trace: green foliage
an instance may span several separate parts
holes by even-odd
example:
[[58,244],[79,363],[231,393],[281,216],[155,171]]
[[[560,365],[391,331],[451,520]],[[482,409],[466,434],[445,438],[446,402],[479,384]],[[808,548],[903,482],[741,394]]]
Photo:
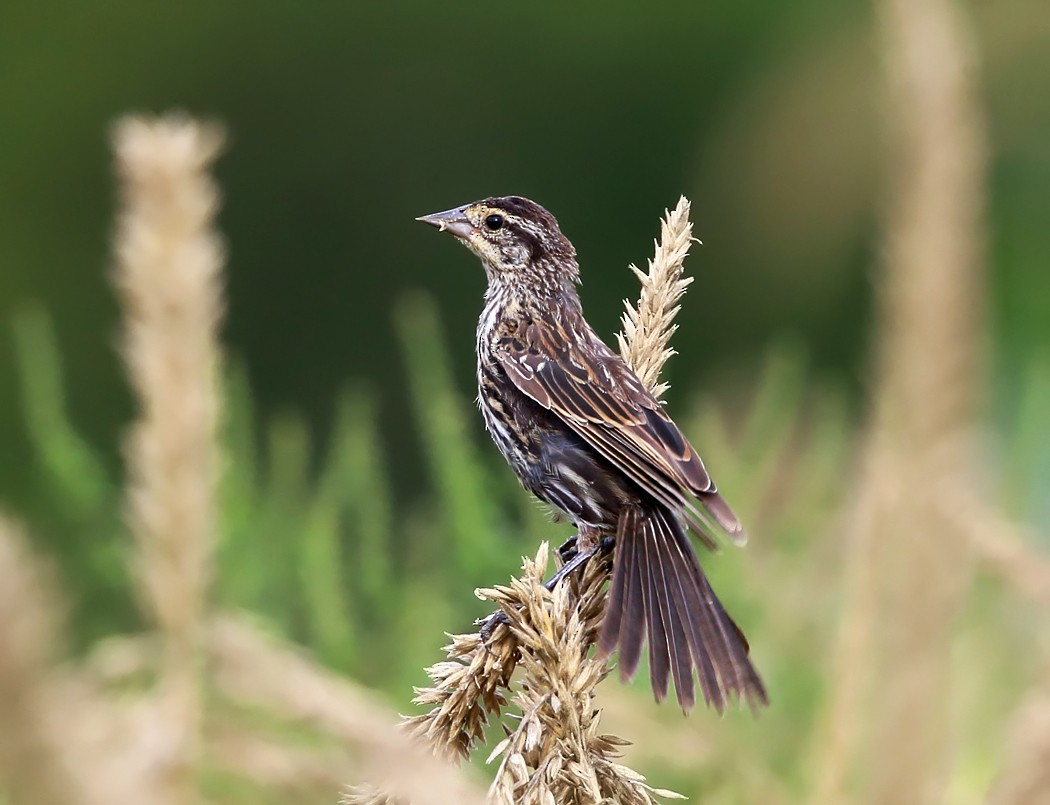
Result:
[[396,310],[396,320],[405,355],[411,394],[427,461],[440,501],[444,544],[449,548],[443,552],[447,571],[462,569],[464,578],[474,585],[484,584],[489,572],[499,563],[500,525],[493,493],[495,486],[491,475],[476,455],[476,446],[468,435],[466,406],[452,386],[448,357],[432,303],[423,295],[415,295],[403,301]]
[[[235,362],[226,371],[222,448],[224,464],[220,493],[222,537],[216,559],[215,597],[222,606],[252,610],[282,634],[306,645],[328,665],[386,692],[403,707],[447,631],[464,631],[483,611],[471,593],[472,586],[502,582],[540,538],[557,542],[571,531],[567,524],[556,524],[520,489],[485,444],[471,404],[453,379],[436,311],[429,299],[418,294],[395,309],[429,493],[420,500],[396,501],[379,423],[381,403],[370,386],[354,385],[340,394],[329,438],[319,446],[302,416],[286,413],[262,422],[256,412],[247,372]],[[771,789],[803,796],[812,770],[811,750],[829,682],[827,672],[838,590],[821,569],[837,549],[832,522],[842,506],[855,431],[843,392],[813,383],[803,349],[786,341],[771,348],[750,406],[728,424],[721,405],[706,397],[686,427],[715,471],[721,487],[749,524],[753,544],[744,552],[729,550],[707,564],[715,586],[749,634],[776,708],[760,721],[732,717],[719,725],[721,740],[703,771],[668,754],[640,765],[661,784],[718,801],[760,801]],[[34,514],[34,532],[74,534],[58,555],[77,600],[75,633],[79,644],[134,626],[123,556],[127,538],[119,517],[121,484],[69,420],[61,363],[47,314],[33,309],[16,318],[15,332],[26,425],[34,450],[33,468],[45,514]],[[1038,485],[1050,432],[1045,413],[1050,386],[1044,366],[1034,365],[1010,425],[1016,435],[1004,448],[1012,509],[1029,512],[1039,505]],[[996,656],[1009,657],[1018,635],[1002,634],[998,626],[1011,609],[999,586],[984,580],[978,588],[960,629],[963,653],[994,644]],[[981,725],[961,750],[977,786],[984,785],[996,746],[980,737],[1013,705],[1026,671],[1003,661],[996,672],[1010,684],[990,694],[991,705],[968,717]],[[628,696],[639,714],[633,741],[661,746],[666,732],[686,729],[672,707],[650,708],[643,683]],[[761,753],[766,776],[747,782],[716,769],[738,768],[744,749]],[[702,732],[709,722],[702,712],[688,722]],[[241,783],[231,778],[214,784],[231,792]]]
[[67,417],[62,369],[54,332],[46,313],[38,308],[29,308],[17,314],[14,321],[16,351],[23,394],[23,408],[27,429],[38,457],[45,493],[70,516],[77,518],[93,518],[112,512],[116,488],[110,483],[103,466],[91,447],[79,435]]
[[124,553],[127,537],[120,518],[122,504],[119,487],[94,448],[80,436],[68,416],[62,366],[51,321],[44,310],[33,307],[18,312],[13,323],[16,361],[19,373],[24,417],[35,459],[31,468],[36,484],[34,499],[35,532],[46,538],[66,577],[73,580],[75,644],[82,648],[109,631],[130,629],[138,623],[125,573]]
[[[330,438],[319,447],[302,417],[288,412],[262,423],[257,416],[247,372],[235,361],[226,368],[220,499],[222,534],[216,560],[216,598],[224,605],[264,615],[280,633],[310,646],[326,663],[404,696],[447,629],[466,630],[482,612],[470,590],[506,577],[534,542],[516,535],[523,529],[536,538],[567,532],[567,526],[552,526],[542,509],[517,490],[509,472],[494,473],[495,461],[481,457],[469,405],[454,387],[436,314],[430,301],[418,295],[400,305],[397,314],[426,468],[436,495],[396,510],[378,419],[381,406],[371,388],[358,384],[340,394]],[[76,628],[85,645],[98,636],[128,628],[131,584],[124,563],[127,535],[121,520],[121,484],[71,422],[65,407],[63,372],[51,324],[43,310],[31,310],[16,318],[15,333],[25,412],[44,515],[32,514],[41,532],[75,536],[55,546],[79,599]]]

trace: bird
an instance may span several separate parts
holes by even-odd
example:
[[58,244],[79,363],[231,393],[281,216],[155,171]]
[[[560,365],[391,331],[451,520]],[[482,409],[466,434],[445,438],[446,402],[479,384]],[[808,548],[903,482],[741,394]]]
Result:
[[598,636],[597,658],[607,661],[616,650],[621,680],[630,681],[640,665],[643,643],[647,643],[653,693],[658,702],[666,699],[672,677],[678,704],[686,714],[696,705],[694,674],[705,702],[720,713],[733,700],[755,708],[769,704],[766,689],[751,661],[747,639],[715,595],[687,533],[688,527],[708,549],[716,549],[716,533],[741,542],[745,536],[740,522],[717,489],[699,455],[634,371],[600,338],[584,318],[578,291],[580,272],[575,249],[546,208],[521,196],[492,197],[417,219],[454,236],[481,260],[488,281],[477,331],[477,399],[486,429],[524,488],[571,519],[578,532],[577,549],[594,551],[596,545],[612,537],[613,565],[607,605]]

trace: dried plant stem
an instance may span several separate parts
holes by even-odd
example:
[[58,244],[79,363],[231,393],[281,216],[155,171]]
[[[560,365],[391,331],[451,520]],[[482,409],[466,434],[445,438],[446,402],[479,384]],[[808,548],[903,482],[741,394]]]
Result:
[[890,78],[890,99],[898,148],[888,226],[883,335],[874,440],[895,455],[896,484],[884,483],[878,492],[885,510],[878,535],[882,586],[879,605],[880,677],[893,682],[879,687],[874,715],[872,792],[874,802],[941,802],[954,751],[949,718],[950,635],[969,583],[973,554],[944,517],[942,506],[959,489],[981,499],[977,465],[976,433],[985,383],[985,322],[981,304],[983,276],[984,125],[977,98],[969,36],[961,10],[950,0],[883,0],[880,10]]
[[340,799],[340,805],[406,805],[405,801],[391,796],[371,786],[356,786],[346,791]]
[[[559,803],[587,805],[610,801],[647,805],[654,802],[653,794],[675,798],[674,792],[652,790],[642,776],[613,760],[627,741],[598,733],[599,713],[592,704],[597,684],[607,675],[608,666],[587,654],[595,640],[605,608],[605,587],[611,564],[608,558],[591,560],[579,576],[559,584],[551,594],[542,584],[548,565],[548,545],[543,542],[534,560],[524,560],[522,576],[508,585],[477,591],[482,598],[494,602],[507,617],[507,623],[499,626],[488,645],[482,645],[477,635],[457,636],[447,649],[450,660],[428,669],[435,686],[418,691],[417,703],[435,705],[428,714],[405,719],[403,724],[438,753],[450,757],[464,757],[483,737],[482,725],[489,714],[498,716],[510,697],[521,716],[505,740],[498,745],[489,760],[503,756],[487,799],[492,803]],[[523,675],[512,691],[509,674],[516,666]]]
[[1038,537],[1006,519],[990,509],[983,501],[974,499],[973,495],[965,495],[961,493],[944,501],[944,518],[958,534],[962,534],[984,564],[999,575],[1017,594],[1028,598],[1036,605],[1050,612],[1050,561],[1044,553],[1035,547]]
[[426,669],[433,686],[417,689],[413,703],[433,707],[427,714],[404,718],[403,725],[408,731],[431,746],[435,753],[450,760],[464,760],[483,738],[490,717],[498,718],[507,703],[506,693],[519,658],[517,643],[506,624],[499,624],[485,643],[479,634],[450,635],[451,643],[445,647],[447,661],[438,663]]
[[984,319],[980,305],[983,249],[984,141],[964,20],[952,0],[882,0],[880,18],[889,76],[889,109],[895,135],[884,276],[881,283],[879,349],[876,359],[876,393],[859,488],[855,531],[847,558],[847,576],[855,586],[847,592],[839,648],[839,675],[832,693],[814,801],[848,801],[848,782],[862,738],[858,713],[871,712],[868,791],[872,802],[941,802],[953,751],[948,721],[949,637],[970,577],[972,554],[945,512],[960,492],[980,500],[975,433],[984,382]]
[[661,239],[656,245],[655,259],[648,261],[648,272],[643,272],[633,264],[629,267],[641,281],[641,295],[636,307],[625,301],[625,311],[622,317],[623,332],[617,335],[621,355],[658,399],[668,390],[669,384],[658,382],[663,365],[676,352],[668,346],[670,339],[678,327],[673,321],[680,309],[679,301],[694,278],[683,276],[685,258],[693,241],[691,223],[689,219],[690,203],[683,195],[673,211],[665,211],[665,216],[661,223]]
[[232,702],[270,710],[300,725],[309,725],[335,737],[341,747],[353,746],[357,776],[380,783],[393,797],[410,801],[415,805],[439,805],[452,802],[469,805],[483,801],[480,791],[462,774],[429,756],[414,742],[392,728],[392,714],[369,693],[305,658],[290,646],[268,636],[242,617],[222,616],[214,619],[208,634],[209,656],[213,665],[215,687]]
[[55,805],[105,805],[116,802],[155,802],[157,769],[165,750],[153,740],[158,722],[152,703],[108,699],[93,678],[71,663],[59,664],[57,653],[60,598],[45,568],[32,554],[27,540],[17,527],[0,516],[0,786],[10,802]]
[[489,794],[489,802],[500,805],[562,803],[569,805],[615,802],[627,805],[651,805],[654,792],[666,797],[678,797],[673,792],[650,789],[642,776],[613,760],[627,741],[599,733],[599,712],[592,703],[596,688],[609,671],[606,663],[588,655],[588,647],[594,643],[604,612],[604,587],[611,565],[608,559],[590,561],[580,577],[558,585],[551,594],[542,584],[548,563],[548,547],[544,542],[533,561],[525,560],[521,580],[514,580],[509,587],[483,591],[484,596],[498,603],[509,616],[510,629],[520,648],[523,676],[513,698],[522,715],[517,727],[493,752],[490,759],[503,755]]
[[[303,798],[304,792],[319,793],[329,801],[348,779],[368,779],[382,786],[392,802],[410,801],[415,805],[474,805],[484,801],[484,790],[463,771],[442,762],[392,726],[397,716],[371,691],[318,664],[301,648],[266,632],[264,626],[243,614],[217,613],[210,616],[205,629],[210,687],[217,713],[208,721],[208,763],[271,792]],[[110,638],[94,649],[85,669],[97,686],[126,690],[129,683],[156,674],[163,664],[153,635]],[[280,725],[280,733],[269,738],[260,728],[260,713],[272,724]],[[362,788],[347,791],[346,800],[368,796],[374,789]],[[118,799],[122,802],[154,801],[152,797]],[[299,737],[289,744],[288,731]],[[156,724],[146,725],[151,737]]]
[[1003,772],[992,788],[987,799],[988,805],[1038,805],[1047,801],[1047,796],[1050,791],[1050,687],[1044,686],[1031,693],[1023,704],[1013,726],[1004,755],[1006,759]]
[[[991,512],[982,502],[960,495],[946,506],[946,516],[968,540],[983,562],[997,573],[1019,595],[1029,598],[1032,604],[1050,613],[1050,562],[1042,552],[1033,547],[1036,540],[1022,529]],[[1027,695],[1014,716],[1004,762],[987,800],[991,805],[1025,805],[1038,802],[1050,791],[1050,668],[1045,668],[1043,680]]]
[[[882,0],[881,15],[890,79],[889,102],[897,142],[887,228],[886,275],[881,285],[884,324],[877,368],[879,425],[923,452],[965,451],[983,404],[981,390],[985,385],[985,323],[982,303],[983,275],[984,124],[979,107],[969,33],[961,9],[951,0]],[[958,453],[941,457],[947,470]]]
[[71,803],[79,801],[74,784],[62,762],[62,735],[54,730],[48,716],[52,694],[55,630],[52,600],[39,568],[30,555],[26,541],[19,529],[5,519],[0,519],[0,779],[10,782],[14,802]]
[[114,139],[123,203],[117,227],[115,280],[125,311],[124,355],[141,412],[126,446],[129,473],[128,518],[138,547],[135,562],[141,595],[161,633],[164,660],[161,679],[170,763],[165,774],[168,801],[184,803],[195,801],[202,707],[200,686],[201,624],[216,532],[216,426],[219,410],[217,329],[221,314],[220,273],[223,252],[212,226],[218,203],[218,191],[206,172],[222,145],[219,131],[179,117],[152,120],[129,118],[117,124]]
[[[851,801],[847,794],[850,773],[862,739],[861,726],[865,721],[870,662],[875,653],[873,633],[878,615],[878,597],[877,578],[870,565],[874,558],[878,533],[877,523],[881,513],[877,501],[869,495],[860,495],[850,516],[851,526],[847,541],[843,583],[844,600],[838,626],[838,637],[830,671],[831,684],[823,723],[810,765],[816,770],[813,793],[809,800],[814,803],[847,803]],[[890,476],[885,456],[869,452],[861,472],[867,483],[881,483],[880,479]]]

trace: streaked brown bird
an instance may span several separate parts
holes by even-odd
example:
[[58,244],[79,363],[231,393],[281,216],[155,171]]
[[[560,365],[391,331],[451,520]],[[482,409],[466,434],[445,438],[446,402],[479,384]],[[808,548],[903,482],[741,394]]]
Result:
[[602,538],[615,537],[612,586],[598,645],[599,657],[606,658],[618,647],[621,678],[628,681],[637,670],[644,640],[648,645],[652,685],[657,700],[665,699],[672,676],[679,704],[687,711],[695,704],[694,669],[705,701],[720,712],[733,697],[755,706],[768,703],[766,691],[748,656],[748,643],[711,588],[685,530],[687,525],[712,550],[719,530],[738,542],[744,539],[741,525],[716,488],[701,459],[657,401],[626,363],[598,337],[584,318],[577,290],[580,279],[575,250],[549,212],[529,199],[513,196],[491,198],[418,219],[455,236],[480,258],[489,282],[477,332],[478,401],[488,432],[527,490],[565,513],[579,530],[577,550],[593,552]]

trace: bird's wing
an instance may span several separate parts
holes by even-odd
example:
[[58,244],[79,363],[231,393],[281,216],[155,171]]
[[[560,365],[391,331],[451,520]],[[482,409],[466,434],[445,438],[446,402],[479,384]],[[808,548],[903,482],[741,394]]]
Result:
[[533,321],[521,324],[514,334],[498,338],[492,346],[496,359],[516,387],[539,404],[554,413],[607,460],[658,501],[682,513],[709,547],[715,547],[709,534],[720,529],[737,542],[745,540],[740,523],[719,494],[699,456],[663,408],[624,361],[581,324],[586,331],[567,336],[562,327]]

